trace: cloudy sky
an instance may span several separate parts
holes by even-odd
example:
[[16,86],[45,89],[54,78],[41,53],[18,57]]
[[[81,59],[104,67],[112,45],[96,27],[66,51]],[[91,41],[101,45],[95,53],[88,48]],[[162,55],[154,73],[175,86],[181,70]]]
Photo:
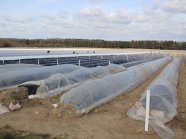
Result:
[[165,40],[186,41],[186,0],[0,0],[0,38],[73,38],[94,39],[117,40]]

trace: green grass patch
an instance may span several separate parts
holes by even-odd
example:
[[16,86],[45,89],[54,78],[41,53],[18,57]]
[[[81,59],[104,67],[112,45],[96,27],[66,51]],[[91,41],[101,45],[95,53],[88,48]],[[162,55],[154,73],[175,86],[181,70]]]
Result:
[[0,128],[0,139],[50,139],[51,137],[51,135],[49,134],[45,134],[37,133],[29,132],[21,130],[15,130],[8,125],[3,126],[5,127]]
[[12,100],[17,100],[15,101],[19,100],[19,97],[18,97],[16,92],[14,91],[12,91],[10,97]]
[[8,125],[6,125],[2,128],[8,129],[12,128]]

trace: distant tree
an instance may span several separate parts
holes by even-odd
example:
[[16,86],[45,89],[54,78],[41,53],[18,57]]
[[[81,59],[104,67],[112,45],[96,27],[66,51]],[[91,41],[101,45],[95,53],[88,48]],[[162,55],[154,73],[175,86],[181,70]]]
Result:
[[79,39],[67,39],[69,38],[63,39],[56,38],[50,39],[4,39],[0,38],[0,47],[26,47],[24,46],[29,47],[83,47],[102,48],[133,48],[152,49],[161,49],[182,50],[186,50],[186,42],[165,41],[157,41],[151,40],[153,41],[147,40],[149,41],[145,40],[135,41],[136,40],[128,41],[111,41],[99,40]]
[[2,46],[3,47],[11,47],[11,44],[8,42],[6,40]]
[[25,40],[26,45],[29,45],[30,44],[30,40],[28,39]]

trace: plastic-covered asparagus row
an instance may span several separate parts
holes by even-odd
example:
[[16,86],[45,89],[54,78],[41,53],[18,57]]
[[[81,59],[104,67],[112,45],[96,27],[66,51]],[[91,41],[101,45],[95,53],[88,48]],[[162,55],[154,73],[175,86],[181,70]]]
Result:
[[147,88],[140,98],[139,102],[135,103],[137,104],[131,108],[128,112],[128,116],[134,119],[140,120],[144,121],[145,119],[145,108],[144,108],[146,104],[146,94],[147,90],[150,90],[151,94],[150,99],[150,124],[160,137],[164,139],[170,139],[174,135],[172,131],[167,127],[164,124],[169,121],[173,119],[173,118],[176,114],[177,103],[176,96],[176,89],[177,83],[178,73],[180,62],[180,57],[176,57],[161,73]]
[[25,69],[33,68],[38,67],[42,67],[34,64],[8,64],[6,65],[0,65],[0,73],[12,71],[15,71]]
[[170,60],[169,56],[164,58],[160,59],[149,62],[136,66],[132,67],[125,71],[115,74],[103,77],[103,78],[88,81],[81,85],[72,89],[66,93],[62,95],[60,99],[62,103],[69,104],[73,104],[76,108],[76,112],[80,114],[90,111],[90,110],[99,105],[107,102],[119,95],[127,92],[135,88],[136,87],[154,73],[161,67]]
[[24,69],[15,71],[11,71],[2,73],[0,73],[0,90],[4,89],[8,89],[14,87],[15,87],[25,82],[30,81],[35,81],[45,79],[49,77],[54,74],[59,73],[63,73],[63,74],[71,72],[80,68],[79,66],[74,65],[70,64],[66,64],[66,65],[53,66],[37,67],[28,69]]
[[[99,66],[95,68],[86,68],[82,67],[79,69],[67,74],[62,74],[60,73],[53,75],[47,79],[42,80],[38,81],[27,82],[21,85],[22,86],[28,87],[28,89],[33,90],[30,94],[32,94],[31,93],[36,94],[37,97],[44,97],[49,95],[53,95],[57,94],[61,92],[65,89],[74,86],[72,85],[77,85],[77,84],[87,80],[92,79],[99,78],[110,74],[120,72],[125,70],[126,68],[122,66],[113,64],[111,64],[107,66]],[[34,86],[39,86],[35,89],[34,88],[36,87]],[[33,92],[34,90],[36,92]]]

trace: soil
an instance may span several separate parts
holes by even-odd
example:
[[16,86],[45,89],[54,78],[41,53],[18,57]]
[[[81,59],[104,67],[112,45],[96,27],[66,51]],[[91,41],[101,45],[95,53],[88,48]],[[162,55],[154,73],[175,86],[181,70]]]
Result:
[[[59,102],[60,95],[54,97],[43,99],[36,99],[30,100],[19,98],[23,106],[21,110],[1,115],[0,116],[0,127],[7,125],[9,125],[15,129],[23,130],[40,133],[46,134],[50,134],[54,136],[62,136],[67,135],[67,138],[80,138],[113,139],[159,139],[159,136],[150,128],[148,133],[144,132],[144,122],[138,121],[131,119],[127,116],[127,112],[135,103],[138,100],[145,89],[155,78],[163,69],[162,67],[158,72],[151,77],[135,89],[131,91],[124,95],[119,96],[112,101],[96,108],[92,111],[86,114],[80,116],[76,116],[74,107],[70,105],[59,104],[54,115],[54,107],[51,105]],[[186,91],[185,87],[186,83],[186,62],[182,59],[180,67],[177,90],[178,106],[177,110],[178,114],[172,121],[166,124],[173,130],[175,135],[174,139],[186,139]],[[5,103],[6,98],[2,99],[2,91],[0,94],[0,99]]]
[[22,102],[22,105],[27,104],[28,99],[27,99],[28,97],[27,88],[21,87],[20,88],[16,88],[3,91],[0,92],[0,99],[5,106],[9,106],[10,102],[13,102],[14,104],[20,102]]

